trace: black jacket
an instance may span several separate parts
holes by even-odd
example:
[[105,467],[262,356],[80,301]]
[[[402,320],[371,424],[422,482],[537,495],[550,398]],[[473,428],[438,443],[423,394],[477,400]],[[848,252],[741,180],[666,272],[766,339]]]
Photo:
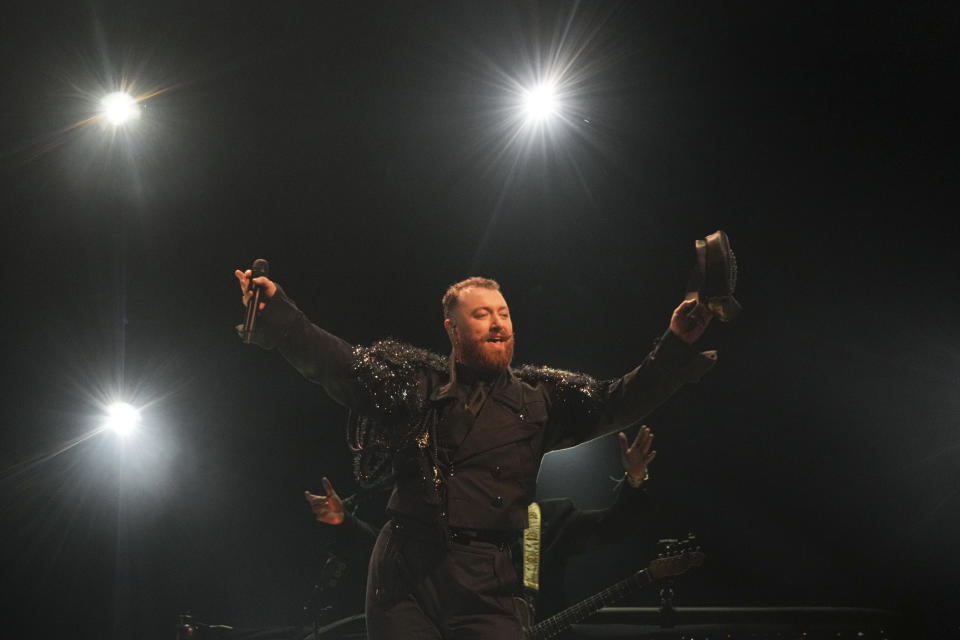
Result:
[[495,531],[519,531],[526,526],[527,505],[533,500],[540,459],[549,450],[570,446],[625,427],[645,416],[685,383],[698,380],[716,361],[713,352],[699,353],[668,332],[639,366],[620,378],[601,382],[584,375],[541,367],[520,367],[490,379],[461,368],[451,370],[443,358],[390,340],[370,347],[354,347],[310,322],[280,288],[261,314],[254,341],[266,348],[276,348],[302,375],[321,385],[335,401],[386,426],[380,439],[391,451],[397,476],[388,511],[426,524]]

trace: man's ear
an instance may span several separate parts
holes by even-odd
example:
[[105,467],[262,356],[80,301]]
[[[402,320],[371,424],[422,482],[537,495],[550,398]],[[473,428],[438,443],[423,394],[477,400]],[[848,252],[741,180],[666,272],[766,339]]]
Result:
[[444,326],[449,335],[453,333],[452,332],[456,330],[456,324],[452,322],[450,318],[445,318],[444,322]]

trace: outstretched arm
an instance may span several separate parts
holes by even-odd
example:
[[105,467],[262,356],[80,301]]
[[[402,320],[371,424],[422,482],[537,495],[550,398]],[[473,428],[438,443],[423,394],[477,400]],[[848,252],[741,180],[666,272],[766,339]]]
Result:
[[[321,385],[334,401],[353,409],[364,409],[364,400],[353,371],[354,358],[352,345],[312,323],[276,283],[265,277],[252,278],[254,283],[263,286],[265,301],[261,301],[258,319],[252,341],[262,347],[268,349],[276,348],[305,378]],[[247,291],[252,274],[250,270],[244,271],[236,270],[235,275],[241,287],[243,304],[247,304],[252,294]]]
[[586,401],[572,401],[556,388],[551,394],[550,427],[545,444],[546,450],[568,447],[626,427],[644,418],[676,392],[684,384],[698,381],[716,362],[716,353],[712,351],[700,352],[691,346],[703,334],[712,316],[708,309],[694,300],[684,300],[674,311],[670,319],[669,328],[639,366],[622,377],[599,383],[599,387],[585,394]]

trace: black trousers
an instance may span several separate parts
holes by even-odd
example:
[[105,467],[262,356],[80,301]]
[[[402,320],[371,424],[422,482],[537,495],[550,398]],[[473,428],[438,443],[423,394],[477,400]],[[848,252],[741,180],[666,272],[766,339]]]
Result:
[[369,640],[451,639],[462,640],[522,640],[524,635],[517,617],[513,597],[521,592],[520,583],[513,565],[509,548],[486,542],[459,543],[442,541],[438,536],[425,534],[394,520],[387,523],[380,532],[370,560],[366,596],[366,623]]

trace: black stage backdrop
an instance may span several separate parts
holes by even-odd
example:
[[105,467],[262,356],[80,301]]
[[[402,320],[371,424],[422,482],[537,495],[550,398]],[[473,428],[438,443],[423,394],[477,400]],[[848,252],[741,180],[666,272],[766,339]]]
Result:
[[[956,235],[958,12],[953,3],[589,2],[276,2],[30,3],[6,9],[0,27],[3,290],[2,571],[7,625],[61,637],[172,638],[177,613],[244,627],[300,624],[328,532],[312,520],[301,493],[326,475],[346,494],[353,489],[340,409],[274,354],[240,344],[232,328],[242,315],[233,270],[266,256],[274,276],[314,320],[353,343],[391,335],[445,353],[439,299],[448,284],[468,275],[485,274],[501,281],[518,326],[517,360],[615,377],[637,364],[683,295],[694,239],[722,228],[729,233],[742,266],[738,296],[746,311],[734,324],[711,326],[701,344],[721,352],[716,370],[649,417],[659,453],[651,473],[660,515],[637,540],[575,563],[571,599],[605,585],[648,558],[656,536],[697,532],[711,553],[708,565],[684,584],[685,604],[871,606],[903,611],[931,634],[958,633],[952,611],[960,567],[960,337]],[[541,495],[572,495],[584,508],[608,505],[618,465],[614,438],[548,456],[541,473]],[[518,128],[514,108],[517,88],[548,68],[562,69],[566,103],[546,129]],[[124,87],[142,98],[140,120],[120,130],[89,120],[102,93]],[[120,397],[142,409],[142,429],[126,441],[98,432],[104,404]]]

